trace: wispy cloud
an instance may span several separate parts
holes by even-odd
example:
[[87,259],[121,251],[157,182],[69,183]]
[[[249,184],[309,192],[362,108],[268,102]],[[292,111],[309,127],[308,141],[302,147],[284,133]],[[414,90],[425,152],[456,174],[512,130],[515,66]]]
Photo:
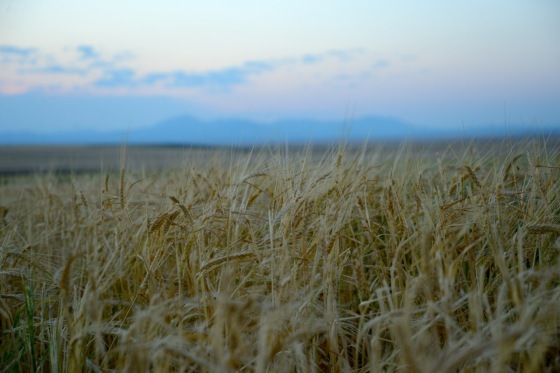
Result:
[[314,64],[322,62],[325,58],[325,54],[307,54],[301,57],[301,62],[305,64]]
[[336,50],[330,50],[326,52],[322,53],[314,54],[307,54],[303,55],[300,59],[301,63],[310,65],[311,64],[317,64],[325,61],[330,58],[334,58],[342,62],[349,62],[356,58],[355,57],[364,52],[363,49],[355,48],[356,49]]
[[[132,90],[148,89],[156,87],[175,91],[186,90],[200,90],[208,92],[227,92],[237,87],[247,84],[256,77],[289,66],[317,65],[329,60],[333,61],[348,62],[364,51],[360,49],[330,50],[322,53],[306,54],[302,56],[265,60],[252,60],[236,65],[205,71],[182,70],[160,71],[138,71],[130,66],[131,54],[126,52],[108,54],[91,45],[85,44],[67,48],[56,54],[45,53],[35,48],[26,48],[10,45],[0,45],[0,69],[7,69],[23,83],[18,85],[19,90],[26,86],[30,89],[40,89],[48,84],[67,85],[69,89],[101,89],[105,92],[115,89],[128,89]],[[3,83],[0,79],[0,92],[7,92],[2,89]]]
[[135,87],[137,84],[136,74],[134,70],[127,68],[120,68],[122,69],[117,69],[105,71],[105,75],[101,79],[97,79],[93,84],[98,87],[108,88],[121,87]]
[[85,60],[98,59],[100,56],[99,52],[95,50],[96,49],[92,46],[88,45],[81,45],[77,47],[76,46],[76,50],[80,56],[80,59]]
[[33,48],[22,48],[10,45],[0,45],[0,55],[6,56],[7,55],[26,57],[31,55],[37,51]]
[[234,86],[246,83],[251,76],[255,76],[274,69],[275,64],[262,61],[251,61],[239,66],[204,72],[191,72],[178,70],[167,72],[153,72],[143,75],[139,75],[130,69],[126,69],[108,70],[103,77],[95,81],[94,85],[105,88],[150,86],[161,85],[168,88],[202,88],[228,90]]
[[87,74],[88,70],[83,68],[63,66],[63,65],[54,64],[34,69],[25,70],[25,73],[32,73],[47,74],[68,75],[80,75],[82,76]]
[[193,72],[177,71],[170,73],[155,73],[147,75],[142,81],[146,83],[155,82],[159,80],[166,80],[167,86],[176,87],[204,87],[228,89],[236,85],[246,83],[250,77],[274,70],[277,66],[276,64],[264,61],[249,61],[241,66],[237,66],[216,70],[204,72]]
[[97,70],[111,67],[118,63],[119,56],[109,56],[109,58],[105,58],[91,46],[83,45],[77,47],[67,48],[56,54],[45,53],[35,48],[23,48],[11,45],[2,45],[0,48],[0,68],[9,70],[11,69],[19,75],[39,74],[44,76],[49,75],[80,75],[84,76]]
[[34,48],[23,48],[11,45],[0,45],[0,68],[6,65],[15,64],[21,66],[34,64],[37,59],[37,50]]
[[201,73],[197,73],[178,71],[167,74],[168,80],[167,85],[174,87],[220,87],[227,88],[244,83],[251,72],[246,70],[241,67],[231,67],[229,68]]

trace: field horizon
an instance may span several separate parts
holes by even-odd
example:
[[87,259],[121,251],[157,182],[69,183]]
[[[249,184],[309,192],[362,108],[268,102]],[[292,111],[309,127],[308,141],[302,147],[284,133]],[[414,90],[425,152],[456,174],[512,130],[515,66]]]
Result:
[[171,142],[153,143],[130,143],[125,141],[117,143],[78,143],[56,144],[45,143],[27,144],[0,144],[0,176],[16,175],[54,173],[64,173],[62,174],[101,172],[121,170],[121,154],[126,154],[127,168],[136,171],[141,169],[147,171],[162,170],[183,166],[186,152],[193,151],[208,154],[215,152],[248,153],[281,148],[285,148],[295,152],[307,149],[320,153],[342,144],[351,149],[359,149],[363,147],[370,149],[378,147],[395,149],[406,144],[412,149],[430,151],[443,151],[450,146],[464,147],[475,143],[487,146],[502,142],[506,139],[513,143],[525,140],[543,139],[550,143],[560,142],[560,135],[552,133],[546,135],[535,134],[528,136],[521,135],[504,137],[500,136],[457,136],[438,138],[420,138],[373,140],[354,140],[347,138],[329,141],[289,141],[268,142],[245,145],[212,145],[196,143]]
[[202,147],[0,147],[0,365],[4,371],[99,372],[109,371],[246,372],[375,372],[379,371],[444,372],[552,372],[560,370],[560,137],[533,137],[373,143],[342,142],[320,146]]

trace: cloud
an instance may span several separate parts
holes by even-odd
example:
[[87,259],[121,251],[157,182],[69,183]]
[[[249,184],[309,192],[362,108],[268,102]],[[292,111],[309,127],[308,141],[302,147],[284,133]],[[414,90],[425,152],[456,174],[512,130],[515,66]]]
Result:
[[9,55],[13,56],[26,57],[30,56],[35,53],[36,50],[33,48],[22,48],[11,45],[0,45],[0,55]]
[[231,67],[224,69],[202,73],[195,73],[177,72],[173,74],[174,79],[171,84],[173,87],[201,87],[203,86],[227,88],[244,83],[251,74],[250,72],[238,67]]
[[68,67],[56,64],[52,65],[40,68],[31,70],[27,70],[27,72],[31,72],[48,74],[71,75],[86,75],[88,71],[85,69],[73,67]]
[[27,65],[32,64],[36,61],[37,55],[37,50],[34,48],[23,48],[11,45],[0,45],[0,65]]
[[[192,88],[228,91],[233,87],[246,83],[253,77],[273,70],[282,65],[283,61],[264,61],[256,60],[248,61],[238,66],[231,66],[220,69],[205,71],[188,71],[184,70],[162,71],[151,71],[140,73],[126,64],[133,56],[128,52],[123,52],[108,56],[104,56],[93,46],[84,44],[74,47],[66,48],[59,53],[53,55],[31,48],[25,48],[9,45],[0,45],[0,69],[11,70],[12,78],[24,79],[29,89],[47,89],[47,80],[51,84],[60,80],[63,75],[78,78],[71,80],[74,88],[129,88],[133,89],[158,86],[173,89]],[[35,62],[31,63],[21,60],[30,56],[34,57]],[[40,80],[33,76],[41,75]],[[4,82],[4,86],[9,82]]]
[[325,54],[307,54],[301,57],[301,62],[305,64],[315,64],[321,62],[325,59]]
[[[200,73],[177,71],[168,76],[171,78],[168,84],[173,87],[200,87],[219,88],[227,90],[236,85],[246,83],[250,77],[271,71],[276,67],[274,63],[270,63],[265,61],[250,61],[240,66],[235,66],[217,70]],[[147,81],[154,80],[154,76],[147,76]]]
[[95,49],[95,48],[89,45],[81,45],[77,47],[76,46],[76,50],[80,56],[81,61],[82,60],[88,60],[95,59],[93,60],[99,59],[100,55]]
[[363,49],[348,49],[344,50],[330,50],[326,52],[322,53],[314,54],[305,54],[298,60],[302,63],[307,65],[316,64],[323,62],[329,58],[335,58],[342,62],[348,62],[352,60],[359,54],[363,53]]
[[[23,83],[16,86],[27,86],[29,90],[33,89],[46,90],[51,84],[61,84],[68,89],[126,89],[142,91],[150,88],[161,89],[169,89],[176,92],[187,89],[193,89],[211,92],[227,92],[236,87],[246,84],[256,77],[289,66],[317,65],[328,61],[348,62],[364,51],[360,49],[332,50],[321,53],[313,53],[283,58],[264,60],[250,60],[238,65],[226,66],[219,69],[201,71],[183,70],[159,71],[155,70],[140,72],[131,67],[129,62],[134,56],[126,51],[113,54],[105,54],[92,45],[82,44],[66,48],[58,53],[47,53],[34,48],[24,48],[12,45],[0,45],[0,68],[11,72],[12,81],[0,82],[0,90],[9,84],[14,85],[17,77]],[[63,80],[62,76],[69,77]]]
[[137,77],[133,70],[129,69],[123,69],[107,71],[105,76],[95,82],[95,85],[101,87],[132,87],[162,85],[169,88],[204,88],[228,90],[235,86],[247,82],[250,77],[274,70],[275,64],[263,61],[250,61],[240,66],[235,66],[222,69],[204,72],[191,72],[179,70],[167,72],[153,72]]
[[98,87],[108,88],[121,87],[133,87],[137,86],[136,74],[134,70],[126,68],[121,68],[123,69],[118,69],[106,71],[104,77],[95,81],[94,85]]
[[[85,77],[93,75],[99,76],[99,72],[106,77],[107,82],[103,81],[99,85],[117,80],[122,81],[122,69],[118,66],[120,62],[131,59],[131,54],[126,52],[122,52],[112,55],[104,56],[96,49],[92,46],[88,45],[80,45],[76,47],[65,48],[59,53],[53,55],[31,48],[21,48],[13,46],[4,46],[0,47],[0,65],[8,66],[16,69],[18,74],[25,75],[60,76],[64,75],[73,76],[81,76]],[[2,54],[6,54],[26,57],[29,61],[1,58]],[[32,60],[26,56],[32,56]]]
[[258,61],[247,61],[243,66],[245,70],[253,74],[256,74],[273,70],[275,68],[279,65],[278,64],[274,62]]

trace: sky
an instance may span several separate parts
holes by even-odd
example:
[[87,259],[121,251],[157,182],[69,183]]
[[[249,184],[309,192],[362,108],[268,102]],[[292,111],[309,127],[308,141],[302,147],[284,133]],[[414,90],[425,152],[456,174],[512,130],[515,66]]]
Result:
[[446,128],[508,123],[512,125],[560,126],[560,2],[556,0],[426,1],[331,1],[256,1],[120,0],[0,0],[0,131],[51,131],[78,129],[111,130],[147,126],[174,116],[187,114],[203,118],[242,117],[265,122],[281,118],[307,118],[337,120],[372,115],[398,118],[415,125],[433,128]]

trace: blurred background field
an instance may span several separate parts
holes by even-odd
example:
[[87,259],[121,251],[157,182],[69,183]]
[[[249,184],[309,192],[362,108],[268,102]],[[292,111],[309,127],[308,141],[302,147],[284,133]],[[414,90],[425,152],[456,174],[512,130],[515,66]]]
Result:
[[[70,173],[97,172],[120,170],[121,155],[126,155],[127,166],[132,169],[144,169],[149,170],[166,169],[180,166],[185,158],[185,148],[165,146],[160,147],[154,146],[139,147],[133,146],[125,148],[120,146],[8,146],[0,147],[0,175],[58,172]],[[205,149],[197,149],[198,152],[205,152]]]
[[[187,160],[196,160],[202,161],[218,154],[232,155],[236,153],[262,152],[282,148],[298,151],[305,149],[316,156],[320,156],[334,145],[315,143],[295,145],[279,144],[236,147],[219,146],[175,145],[123,145],[89,145],[85,146],[71,145],[20,145],[0,146],[0,175],[6,176],[11,175],[55,172],[56,173],[90,173],[120,170],[124,159],[127,170],[157,171],[184,167]],[[460,152],[469,146],[484,149],[493,154],[506,154],[515,150],[523,141],[513,137],[506,141],[496,138],[470,139],[466,138],[408,141],[399,140],[389,141],[351,142],[346,144],[353,149],[365,146],[371,153],[380,148],[394,151],[405,143],[408,150],[417,153],[432,153],[448,151]],[[540,137],[544,146],[554,149],[560,140],[560,136]],[[536,135],[533,139],[540,139]]]

